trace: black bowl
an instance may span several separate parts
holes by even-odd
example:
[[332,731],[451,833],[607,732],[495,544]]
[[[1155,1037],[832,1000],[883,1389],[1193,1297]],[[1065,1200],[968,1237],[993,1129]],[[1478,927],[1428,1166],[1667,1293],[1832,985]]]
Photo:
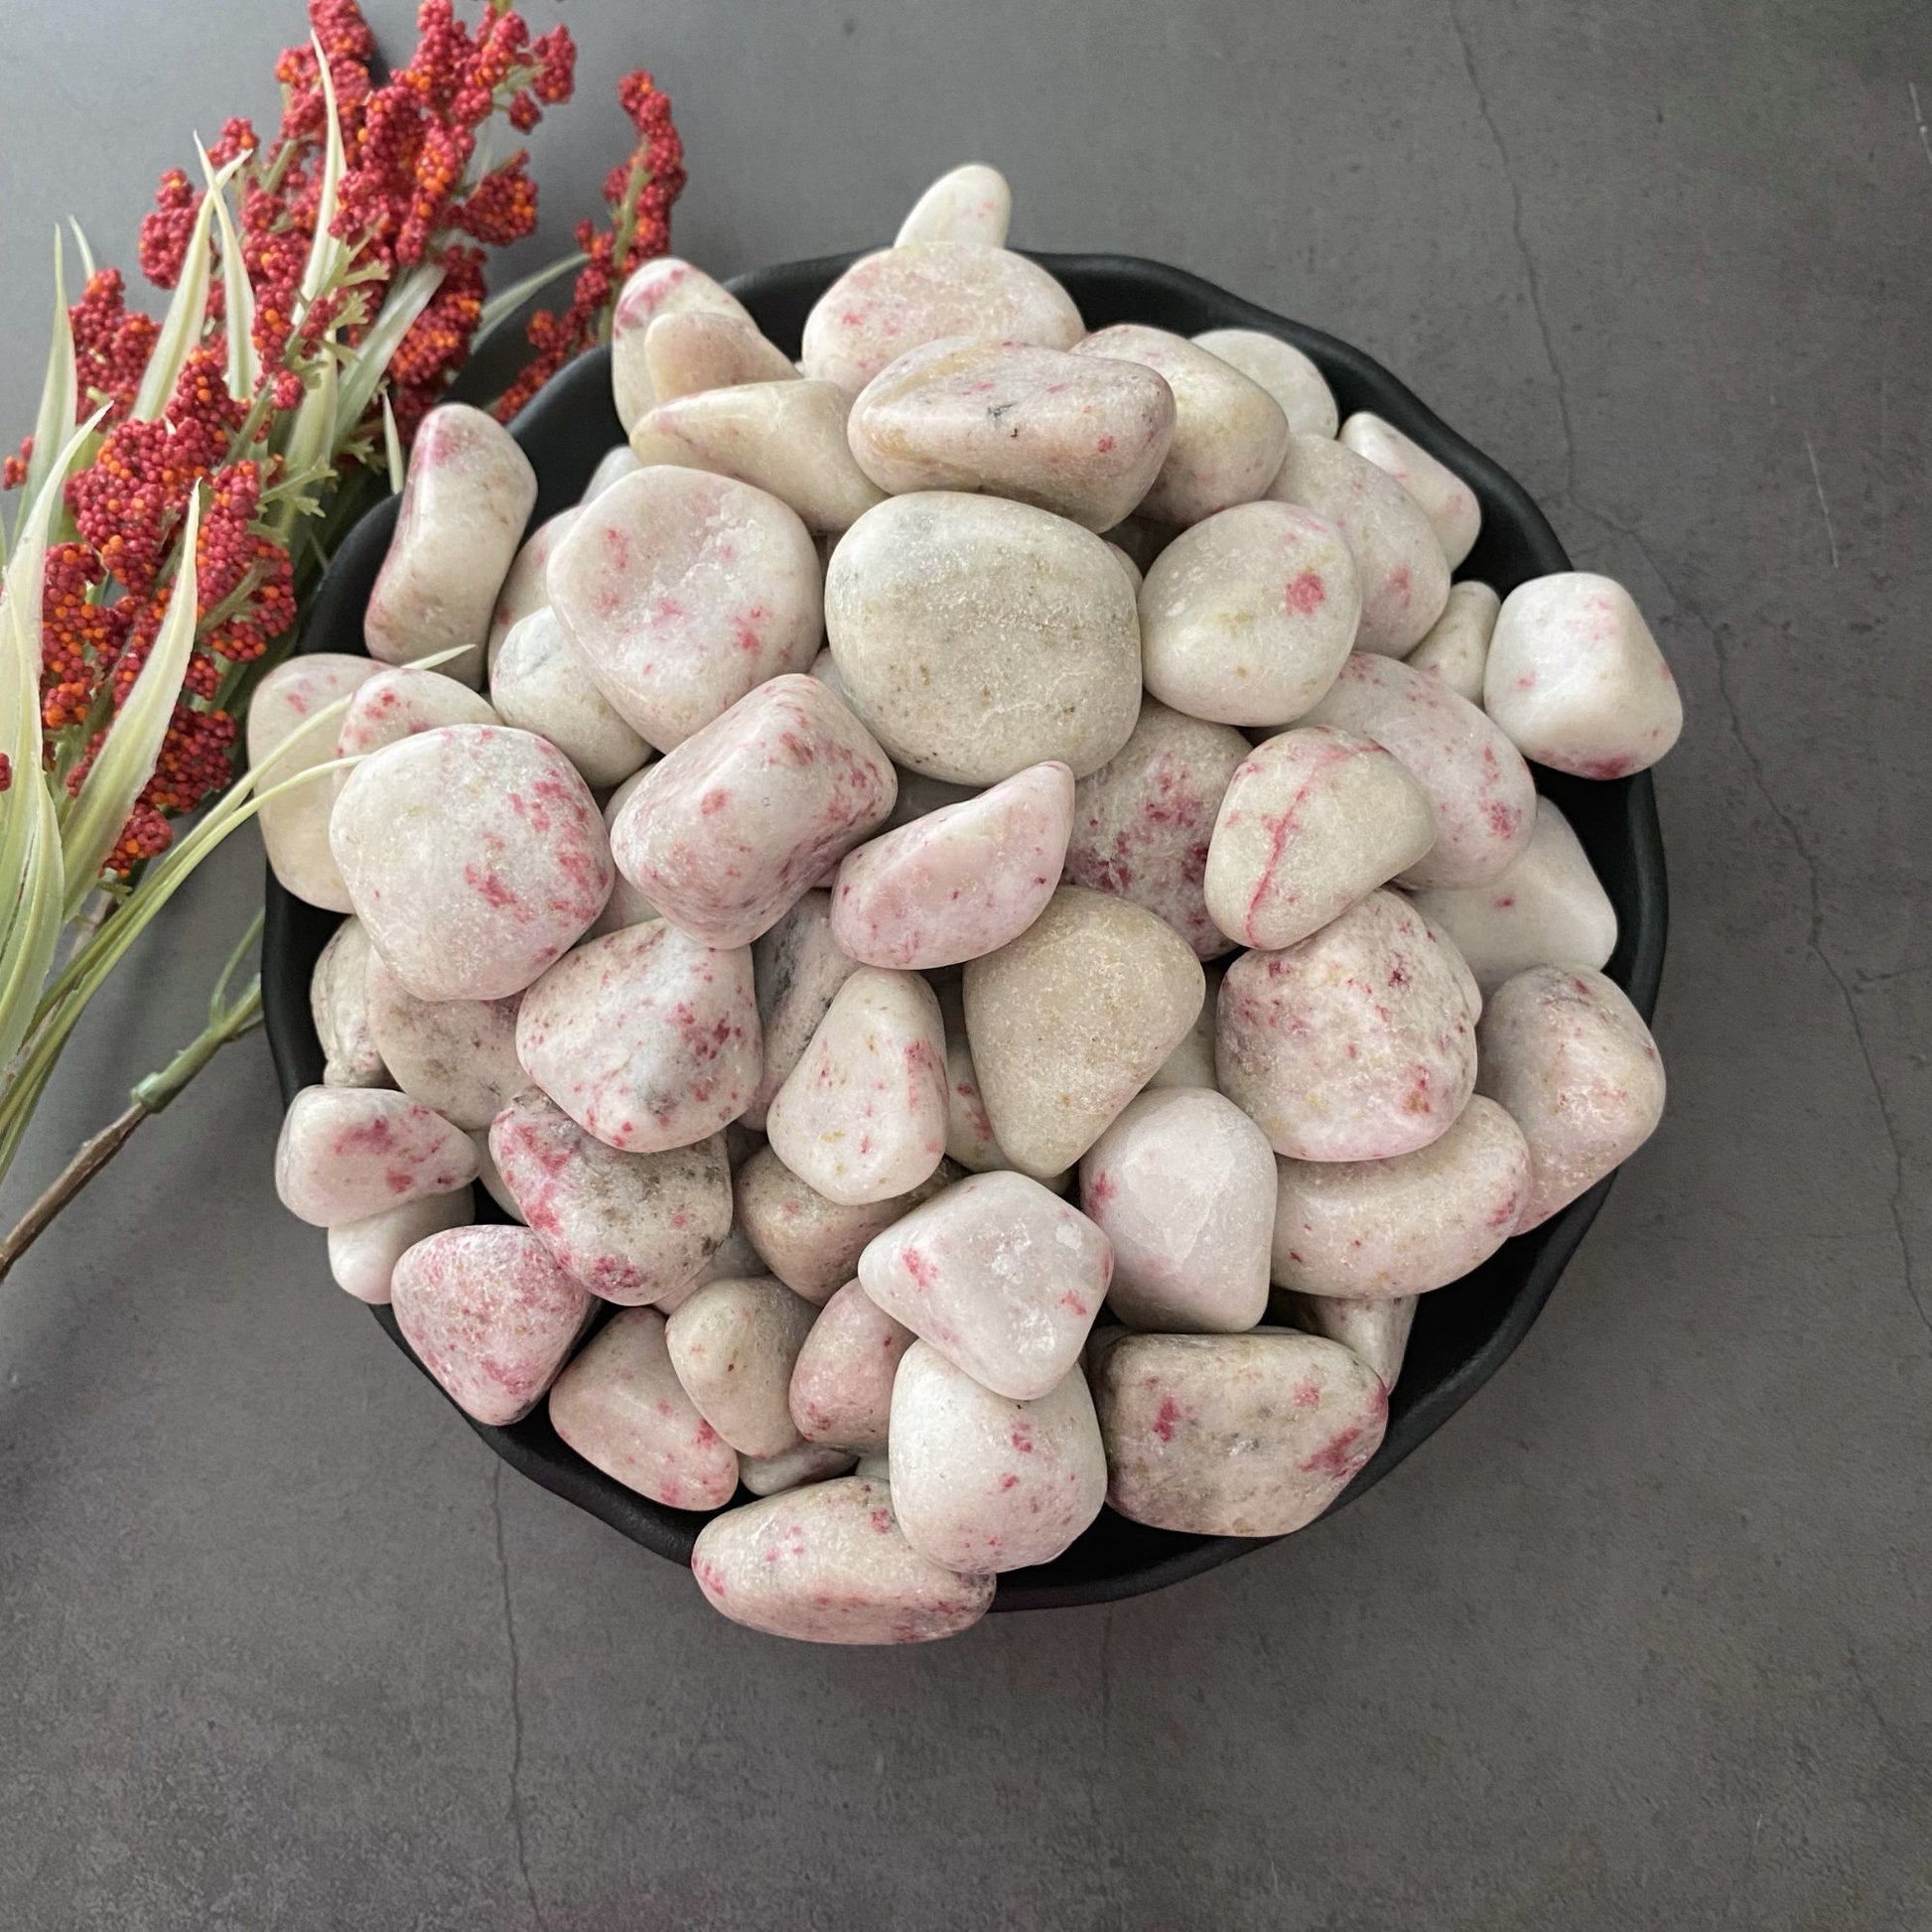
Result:
[[[1066,287],[1091,327],[1136,320],[1186,335],[1224,326],[1260,330],[1292,343],[1317,362],[1345,414],[1372,408],[1467,480],[1482,503],[1482,536],[1460,571],[1505,593],[1526,579],[1571,568],[1545,517],[1512,477],[1447,427],[1398,380],[1357,348],[1242,301],[1181,270],[1122,256],[1037,256]],[[1533,1232],[1513,1239],[1469,1278],[1422,1298],[1383,1445],[1334,1507],[1363,1494],[1439,1428],[1498,1369],[1529,1329],[1609,1191],[1608,1177]],[[1647,1019],[1653,1011],[1666,944],[1666,867],[1650,775],[1591,783],[1536,766],[1536,782],[1568,816],[1616,908],[1620,938],[1607,970]],[[1141,1526],[1107,1512],[1052,1564],[1001,1576],[995,1609],[1027,1609],[1108,1601],[1166,1587],[1261,1547],[1257,1540],[1184,1535]],[[622,437],[611,396],[608,350],[594,351],[565,369],[512,425],[540,480],[533,524],[576,501],[600,458]],[[661,1556],[687,1564],[704,1516],[659,1506],[610,1479],[562,1444],[541,1409],[511,1429],[469,1423],[508,1464]],[[285,1096],[321,1078],[323,1058],[310,1017],[310,973],[338,918],[296,900],[269,878],[263,981],[267,1035]],[[367,514],[344,542],[307,615],[299,649],[360,650],[362,613],[394,527],[393,498]],[[731,286],[771,340],[792,354],[811,306],[853,255],[776,266],[742,277]],[[386,1307],[372,1311],[399,1346],[409,1353]]]

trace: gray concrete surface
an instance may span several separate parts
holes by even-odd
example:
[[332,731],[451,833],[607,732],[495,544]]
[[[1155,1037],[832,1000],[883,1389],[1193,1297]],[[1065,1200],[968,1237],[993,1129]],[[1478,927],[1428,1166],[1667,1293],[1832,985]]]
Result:
[[[279,1214],[268,1188],[277,1104],[264,1051],[237,1050],[137,1144],[0,1297],[0,1922],[10,1927],[226,1928],[1029,1928],[1331,1932],[1921,1927],[1932,1923],[1932,1709],[1927,1684],[1932,964],[1927,317],[1932,314],[1932,17],[1915,0],[1737,4],[1156,0],[654,4],[572,0],[585,101],[542,137],[552,230],[584,207],[622,131],[601,83],[646,61],[674,92],[694,173],[678,243],[717,271],[877,239],[942,164],[985,155],[1011,171],[1022,243],[1163,256],[1365,344],[1540,493],[1580,562],[1621,575],[1651,612],[1690,706],[1686,742],[1660,773],[1677,918],[1659,1025],[1674,1098],[1528,1344],[1474,1405],[1356,1509],[1215,1577],[1111,1610],[996,1619],[964,1641],[903,1655],[787,1649],[719,1622],[673,1570],[499,1469],[325,1274],[319,1238]],[[233,110],[272,111],[269,66],[294,5],[12,0],[0,79],[0,402],[25,427],[42,355],[42,236],[67,207],[124,261],[153,175]],[[216,867],[99,1009],[8,1192],[15,1201],[179,1038],[255,887],[243,862]],[[411,9],[383,0],[371,12],[393,40]]]

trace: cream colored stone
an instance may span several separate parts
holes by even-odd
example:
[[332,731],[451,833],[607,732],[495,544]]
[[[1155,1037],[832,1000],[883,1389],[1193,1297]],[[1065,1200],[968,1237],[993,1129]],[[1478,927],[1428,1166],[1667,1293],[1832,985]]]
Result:
[[679,257],[663,256],[644,263],[625,281],[613,314],[612,364],[614,399],[618,415],[626,433],[655,403],[645,346],[650,327],[661,315],[693,312],[720,315],[751,325],[752,319],[741,303],[715,280]]
[[941,176],[926,189],[904,218],[896,237],[896,246],[924,241],[962,241],[1004,247],[1013,210],[1010,185],[998,170],[984,164],[965,164]]
[[894,1381],[901,1358],[914,1339],[910,1330],[878,1308],[855,1278],[834,1293],[819,1314],[794,1365],[789,1392],[789,1408],[796,1427],[807,1442],[836,1445],[858,1452],[883,1451],[888,1442]]
[[554,612],[546,606],[521,620],[508,634],[491,672],[490,695],[504,723],[545,737],[567,757],[590,786],[615,786],[638,771],[651,756],[651,748],[601,693]]
[[547,573],[549,558],[578,515],[579,509],[574,505],[546,519],[524,540],[498,593],[486,644],[486,668],[491,672],[503,642],[515,621],[548,604]]
[[643,365],[656,406],[683,396],[744,383],[797,380],[798,373],[792,362],[748,320],[721,312],[689,310],[657,315],[649,324],[643,340]]
[[1358,411],[1340,426],[1339,441],[1396,479],[1424,509],[1452,571],[1472,549],[1480,530],[1481,508],[1473,489],[1452,470],[1387,421],[1369,411]]
[[478,1173],[475,1153],[464,1134],[442,1116],[400,1094],[379,1089],[313,1086],[297,1092],[286,1113],[275,1154],[275,1185],[283,1204],[300,1219],[323,1228],[358,1221],[428,1196],[465,1187]]
[[750,1494],[757,1498],[783,1493],[848,1474],[854,1470],[858,1458],[849,1451],[811,1443],[802,1443],[773,1457],[741,1457],[741,1481]]
[[319,955],[311,980],[311,1015],[325,1057],[324,1085],[381,1088],[394,1085],[370,1028],[366,978],[372,951],[365,929],[352,915],[343,921]]
[[482,695],[439,670],[425,670],[406,665],[378,671],[356,689],[344,716],[336,745],[339,757],[364,757],[405,738],[448,725],[496,725],[505,721]]
[[380,1211],[363,1219],[334,1225],[326,1231],[331,1272],[339,1287],[365,1304],[385,1305],[389,1302],[394,1269],[401,1256],[423,1239],[445,1229],[469,1224],[475,1216],[472,1189],[460,1187]]
[[1474,705],[1482,704],[1485,665],[1491,636],[1501,601],[1490,586],[1473,580],[1452,584],[1444,614],[1421,641],[1407,655],[1405,661],[1414,668],[1431,672],[1457,696]]
[[841,949],[832,931],[828,892],[807,892],[753,946],[755,986],[763,1043],[761,1075],[742,1118],[746,1126],[762,1133],[771,1100],[802,1056],[837,993],[858,963]]
[[668,1353],[679,1380],[704,1418],[739,1453],[768,1458],[795,1449],[801,1440],[788,1411],[788,1389],[794,1363],[813,1322],[814,1309],[772,1278],[713,1281],[698,1289],[669,1318],[665,1335]]
[[1284,411],[1292,433],[1334,438],[1340,418],[1335,399],[1317,365],[1300,349],[1276,337],[1257,331],[1234,328],[1203,332],[1192,339],[1195,345],[1227,361],[1269,392]]
[[[335,759],[342,714],[327,715],[382,669],[366,657],[317,651],[294,657],[265,674],[250,703],[246,731],[247,752],[259,795]],[[338,787],[332,774],[323,774],[263,802],[257,816],[270,867],[281,885],[297,898],[332,911],[350,912],[352,901],[330,847],[329,828]]]
[[511,1098],[529,1084],[514,1050],[518,997],[489,1001],[421,1001],[378,956],[371,956],[364,969],[368,1024],[397,1087],[470,1133],[485,1129]]
[[1311,1333],[1341,1343],[1366,1364],[1390,1392],[1396,1386],[1416,1313],[1417,1298],[1410,1296],[1381,1300],[1361,1300],[1294,1295],[1288,1299],[1299,1325]]

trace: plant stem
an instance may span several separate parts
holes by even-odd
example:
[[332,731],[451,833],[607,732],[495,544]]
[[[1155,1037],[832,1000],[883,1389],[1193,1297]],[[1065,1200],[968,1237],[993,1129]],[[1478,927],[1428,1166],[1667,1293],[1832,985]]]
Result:
[[66,1207],[122,1148],[151,1110],[136,1099],[110,1125],[90,1138],[0,1243],[0,1281],[4,1279],[13,1266]]

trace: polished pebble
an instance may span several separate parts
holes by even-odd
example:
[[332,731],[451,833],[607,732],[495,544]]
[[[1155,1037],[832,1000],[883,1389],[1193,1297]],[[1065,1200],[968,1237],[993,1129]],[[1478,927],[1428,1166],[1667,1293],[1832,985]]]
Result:
[[320,954],[311,977],[311,1016],[325,1056],[324,1085],[351,1087],[386,1087],[395,1085],[370,1028],[367,977],[372,950],[361,922],[350,915],[340,924]]
[[400,1094],[380,1089],[313,1086],[298,1091],[285,1114],[275,1155],[275,1184],[283,1204],[299,1219],[324,1228],[358,1221],[423,1198],[466,1186],[479,1172],[475,1151],[465,1135],[444,1117]]
[[975,162],[951,170],[929,185],[908,212],[896,235],[896,245],[926,241],[962,241],[1004,247],[1011,219],[1012,192],[1004,176],[995,168]]
[[1340,419],[1335,399],[1317,365],[1301,350],[1275,337],[1256,331],[1235,328],[1207,331],[1192,338],[1195,345],[1222,358],[1269,392],[1283,410],[1293,433],[1334,438]]
[[614,402],[625,434],[655,403],[646,350],[649,329],[660,316],[694,312],[719,315],[751,325],[752,319],[739,300],[711,277],[679,257],[662,256],[644,263],[625,281],[613,313],[611,360]]
[[478,1184],[508,1220],[521,1223],[514,1198],[496,1171],[493,1159],[489,1151],[487,1130],[470,1133],[468,1137],[478,1157]]
[[1495,591],[1486,584],[1472,580],[1452,584],[1444,614],[1404,659],[1411,667],[1435,674],[1452,693],[1472,704],[1481,706],[1488,647],[1501,603]]
[[343,718],[337,748],[341,757],[362,757],[411,736],[450,725],[495,725],[507,721],[482,695],[440,670],[426,670],[406,665],[377,671],[356,689]]
[[742,1118],[745,1126],[762,1133],[771,1099],[797,1064],[841,986],[859,964],[840,947],[832,930],[830,894],[816,889],[805,894],[753,944],[755,988],[762,1038],[762,1064],[759,1080]]
[[299,654],[265,674],[247,711],[246,747],[257,795],[266,798],[256,815],[270,867],[279,883],[299,900],[341,913],[352,910],[350,896],[331,848],[329,828],[339,783],[329,772],[295,785],[280,797],[266,797],[274,788],[335,759],[342,715],[322,716],[347,699],[382,668],[365,657],[326,652]]
[[772,1457],[741,1457],[741,1482],[754,1497],[776,1495],[854,1472],[858,1458],[853,1452],[816,1444],[802,1443]]
[[[642,893],[619,872],[610,897],[588,935],[593,937],[658,918],[659,914]],[[626,803],[646,773],[641,769],[616,786],[604,804],[603,815],[608,837]]]
[[651,756],[651,749],[600,692],[554,612],[545,607],[520,620],[506,638],[491,673],[490,696],[503,723],[545,737],[560,750],[592,787],[617,786],[641,768]]
[[813,1307],[771,1278],[716,1280],[701,1287],[670,1315],[665,1338],[678,1379],[706,1420],[740,1454],[772,1457],[796,1447],[801,1439],[788,1410],[788,1390],[794,1363],[814,1320]]
[[580,498],[579,507],[596,499],[621,481],[641,467],[626,442],[608,449],[599,461]]
[[1473,547],[1480,530],[1481,509],[1473,489],[1450,469],[1394,426],[1373,412],[1359,411],[1340,424],[1339,442],[1393,477],[1422,505],[1451,570],[1461,563]]
[[472,1189],[460,1187],[380,1211],[363,1219],[337,1224],[327,1230],[328,1254],[333,1279],[347,1293],[366,1304],[387,1305],[395,1266],[403,1254],[433,1233],[471,1223],[475,1213]]
[[1147,1082],[1143,1092],[1191,1087],[1216,1090],[1215,1041],[1216,1009],[1224,966],[1212,963],[1205,968],[1205,982],[1201,1003],[1192,1026]]
[[645,370],[656,407],[683,396],[744,383],[796,380],[799,374],[791,361],[749,321],[720,311],[686,310],[657,315],[645,331],[642,347]]
[[876,1306],[856,1278],[843,1286],[825,1303],[794,1364],[789,1390],[789,1409],[798,1431],[808,1442],[839,1446],[857,1452],[883,1451],[888,1442],[895,1377],[902,1357],[914,1339],[911,1331]]
[[469,1132],[485,1130],[503,1106],[529,1083],[516,1056],[515,1034],[518,996],[492,1001],[426,1001],[417,998],[379,957],[370,957],[363,972],[369,1025],[396,1086]]
[[548,605],[547,574],[549,559],[580,513],[575,505],[547,518],[525,538],[498,593],[486,642],[485,659],[487,671],[493,671],[495,660],[510,629],[522,618]]
[[1302,1296],[1288,1298],[1297,1323],[1307,1331],[1340,1343],[1367,1365],[1390,1392],[1396,1387],[1416,1313],[1417,1298],[1412,1296],[1373,1300]]

